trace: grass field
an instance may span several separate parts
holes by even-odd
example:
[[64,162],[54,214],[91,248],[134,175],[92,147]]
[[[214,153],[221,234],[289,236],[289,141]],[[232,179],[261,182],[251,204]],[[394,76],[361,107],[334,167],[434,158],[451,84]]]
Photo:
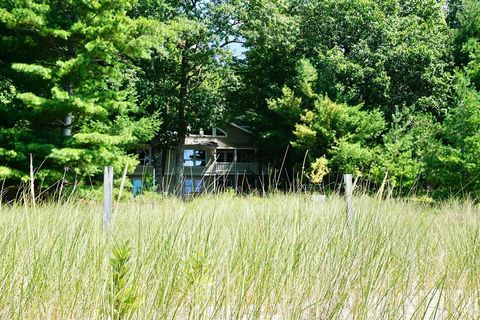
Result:
[[346,225],[343,198],[333,197],[323,204],[299,195],[264,197],[205,196],[192,201],[139,199],[119,206],[110,235],[103,234],[100,204],[87,203],[39,205],[36,210],[23,206],[0,207],[0,318],[11,319],[124,318],[160,319],[478,319],[480,314],[480,208],[468,202],[453,202],[432,206],[393,200],[380,202],[368,197],[355,198],[356,215],[353,228]]

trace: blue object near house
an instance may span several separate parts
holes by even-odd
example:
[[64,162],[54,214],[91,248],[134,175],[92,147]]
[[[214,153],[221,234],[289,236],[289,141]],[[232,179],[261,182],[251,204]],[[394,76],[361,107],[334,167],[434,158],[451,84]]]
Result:
[[142,179],[137,178],[133,178],[135,179],[132,179],[133,189],[133,194],[136,195],[141,194],[142,192],[143,186]]

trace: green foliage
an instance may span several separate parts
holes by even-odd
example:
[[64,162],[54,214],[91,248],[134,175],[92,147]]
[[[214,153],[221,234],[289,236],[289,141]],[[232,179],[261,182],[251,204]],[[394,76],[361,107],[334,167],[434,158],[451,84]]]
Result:
[[455,76],[454,99],[451,110],[442,124],[441,131],[434,148],[431,148],[427,163],[428,171],[428,181],[433,185],[437,195],[468,195],[478,197],[480,190],[480,184],[478,179],[480,175],[480,166],[478,161],[480,153],[480,44],[478,40],[480,35],[480,6],[478,1],[464,0],[456,13],[457,21],[457,26],[455,42],[456,48],[456,61],[459,68]]
[[[438,122],[447,114],[451,103],[452,77],[448,71],[452,60],[452,33],[448,28],[440,5],[435,1],[426,0],[406,5],[399,1],[306,1],[290,14],[299,22],[302,32],[296,42],[297,60],[294,73],[282,81],[288,82],[276,97],[267,99],[268,108],[281,117],[292,134],[289,139],[298,152],[296,158],[299,164],[302,155],[308,150],[310,163],[320,156],[329,158],[329,167],[335,172],[350,172],[360,175],[376,184],[381,184],[386,175],[390,184],[407,192],[426,177],[426,160],[435,144],[435,135],[440,130]],[[283,56],[284,61],[290,61],[292,57]]]
[[365,147],[359,142],[351,142],[345,138],[340,138],[331,149],[330,152],[332,155],[331,163],[334,165],[338,172],[351,173],[356,176],[362,175],[362,172],[368,171],[373,158],[372,152],[369,148]]
[[439,131],[439,124],[430,116],[420,113],[416,114],[408,109],[394,115],[393,120],[388,131],[383,136],[383,143],[375,149],[374,161],[368,177],[377,184],[381,184],[386,175],[390,184],[394,187],[399,187],[404,192],[408,192],[425,176],[425,159],[430,151],[433,147],[435,134]]
[[115,1],[78,2],[49,0],[38,4],[30,1],[2,2],[0,9],[0,78],[9,80],[1,85],[9,88],[1,94],[0,113],[0,145],[7,150],[16,152],[16,157],[3,152],[0,156],[2,161],[10,169],[5,176],[14,180],[28,171],[28,155],[33,154],[36,167],[43,163],[37,174],[44,177],[49,183],[57,180],[64,172],[64,167],[68,168],[68,179],[80,179],[100,173],[104,165],[113,165],[119,173],[129,157],[132,164],[136,161],[127,155],[126,151],[133,143],[147,142],[158,128],[158,118],[142,117],[137,102],[135,86],[139,75],[133,64],[133,59],[149,58],[152,50],[160,46],[163,38],[156,36],[164,29],[160,24],[143,18],[133,19],[127,16],[127,11],[131,9],[131,0]]
[[117,320],[123,319],[131,317],[132,313],[136,307],[138,302],[137,293],[132,284],[132,277],[129,263],[132,255],[132,250],[128,241],[125,241],[122,245],[116,244],[112,250],[113,256],[110,258],[111,276],[109,283],[110,301],[111,311],[110,315],[112,319]]
[[264,160],[280,165],[283,150],[292,138],[292,132],[295,122],[290,121],[283,116],[270,108],[268,101],[279,98],[282,94],[282,89],[288,84],[286,80],[296,76],[295,67],[299,59],[296,47],[300,39],[299,17],[297,17],[297,4],[288,0],[267,0],[265,1],[250,1],[246,7],[241,30],[244,41],[245,55],[238,65],[238,71],[241,81],[241,87],[231,100],[234,107],[234,113],[240,121],[251,125],[260,138],[259,144],[266,155],[271,155]]
[[[264,162],[288,168],[300,166],[307,152],[307,176],[316,184],[328,173],[353,172],[378,185],[384,182],[405,192],[416,187],[433,187],[441,194],[478,194],[479,121],[480,63],[480,5],[478,0],[279,0],[245,1],[240,0],[186,1],[169,0],[27,1],[1,1],[0,6],[0,177],[15,185],[29,178],[29,157],[33,156],[36,180],[50,184],[65,177],[66,184],[99,178],[103,165],[112,165],[119,174],[127,163],[131,172],[137,161],[127,150],[137,144],[151,143],[155,173],[161,175],[165,148],[176,149],[176,183],[181,181],[184,143],[189,131],[237,120],[251,127],[258,138]],[[294,147],[285,160],[282,154],[289,143]]]
[[[247,20],[244,26],[247,50],[245,63],[241,69],[244,86],[240,95],[244,107],[239,109],[240,118],[248,120],[264,140],[264,153],[269,161],[281,159],[285,144],[291,142],[297,152],[291,153],[285,164],[292,166],[300,164],[305,153],[309,149],[309,163],[321,156],[326,156],[333,172],[346,170],[359,173],[374,183],[381,183],[388,171],[390,184],[407,189],[413,187],[418,181],[425,182],[425,151],[431,146],[439,126],[453,105],[453,78],[455,32],[452,28],[460,21],[473,21],[471,8],[467,19],[460,9],[464,6],[457,1],[448,1],[448,7],[436,0],[405,1],[395,0],[331,0],[315,1],[273,0],[252,3],[247,9]],[[475,1],[466,0],[470,9]],[[421,139],[417,139],[416,134],[422,134]]]
[[289,120],[294,120],[298,118],[298,116],[301,112],[302,99],[295,96],[294,91],[289,88],[285,86],[282,90],[282,96],[276,99],[269,100],[269,108],[274,111],[280,114],[285,118]]
[[[479,49],[480,27],[480,4],[474,0],[463,0],[458,8],[456,15],[457,23],[457,27],[455,37],[455,42],[456,48],[455,56],[457,64],[462,67],[466,67],[467,71],[475,74],[479,64]],[[475,84],[478,90],[480,85],[477,77]]]
[[137,84],[139,90],[141,103],[148,113],[155,114],[161,113],[163,121],[156,138],[164,145],[172,147],[178,143],[176,137],[172,138],[170,132],[174,131],[182,134],[186,133],[188,127],[192,129],[202,128],[223,120],[226,113],[226,93],[236,86],[236,77],[229,68],[232,59],[231,51],[225,44],[235,38],[235,30],[231,30],[227,19],[234,19],[238,4],[234,1],[223,0],[213,1],[201,1],[186,4],[180,1],[153,1],[145,0],[136,2],[132,15],[145,16],[158,22],[168,24],[171,33],[165,46],[165,52],[154,53],[151,60],[140,62],[139,66],[142,70],[142,77]]
[[308,177],[312,183],[317,184],[322,183],[323,179],[329,172],[328,164],[328,160],[324,157],[320,157],[313,162],[311,163],[309,172],[307,174]]
[[441,139],[437,141],[436,148],[432,148],[429,160],[429,178],[440,194],[471,195],[477,195],[480,190],[480,165],[478,160],[480,153],[480,93],[474,89],[468,87],[462,75],[459,75],[459,84],[457,88],[458,97],[457,104],[448,116],[442,126]]
[[[294,90],[284,86],[282,97],[275,99],[269,100],[269,107],[290,121],[295,121],[294,140],[292,140],[292,146],[302,153],[308,153],[311,166],[315,168],[318,159],[328,159],[332,169],[338,172],[349,172],[357,174],[368,169],[373,159],[373,153],[371,149],[385,128],[385,122],[382,113],[377,110],[365,111],[362,105],[352,106],[334,102],[327,97],[315,92],[313,88],[318,76],[314,68],[308,60],[300,60],[296,67],[297,73],[294,84]],[[320,175],[316,175],[315,181],[317,181]]]
[[424,0],[406,4],[401,1],[345,0],[328,0],[324,1],[308,1],[302,11],[303,48],[319,72],[319,89],[337,101],[353,104],[365,103],[368,109],[378,107],[388,116],[394,113],[396,106],[415,106],[416,109],[440,114],[444,113],[448,102],[450,77],[446,71],[450,60],[449,53],[450,43],[449,32],[444,19],[440,2],[433,0]]
[[209,265],[208,256],[207,252],[198,251],[200,252],[193,252],[185,259],[184,264],[183,273],[185,282],[187,287],[192,287],[201,285],[205,280],[210,272],[211,272],[212,266]]
[[156,168],[157,182],[163,169],[162,150],[176,149],[176,156],[173,185],[183,181],[183,151],[185,147],[185,139],[191,130],[197,130],[228,121],[227,96],[238,87],[237,78],[231,68],[233,60],[228,44],[237,40],[238,34],[238,17],[242,2],[238,0],[190,1],[167,0],[163,1],[142,0],[135,3],[132,16],[145,16],[158,22],[168,24],[171,34],[163,52],[153,54],[151,60],[137,63],[143,74],[137,85],[140,101],[147,114],[161,114],[163,120],[152,141],[153,164]]

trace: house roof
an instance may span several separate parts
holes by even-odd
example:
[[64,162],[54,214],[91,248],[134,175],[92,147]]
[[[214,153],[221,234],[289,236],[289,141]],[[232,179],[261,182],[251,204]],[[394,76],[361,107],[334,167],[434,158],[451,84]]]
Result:
[[246,128],[248,127],[240,125],[233,122],[232,122],[229,124],[241,130],[250,134],[252,134],[254,133],[250,130]]
[[217,147],[218,145],[219,144],[214,141],[210,141],[206,142],[198,142],[188,143],[188,146],[191,147]]

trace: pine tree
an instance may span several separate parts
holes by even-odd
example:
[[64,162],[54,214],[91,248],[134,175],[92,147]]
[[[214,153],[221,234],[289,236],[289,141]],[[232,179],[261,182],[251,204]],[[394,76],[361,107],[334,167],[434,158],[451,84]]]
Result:
[[104,165],[112,165],[119,172],[128,160],[132,169],[136,160],[125,152],[133,144],[150,139],[158,126],[158,119],[142,117],[137,102],[135,84],[138,79],[138,71],[134,66],[132,59],[149,59],[152,49],[161,47],[164,29],[159,23],[144,18],[132,19],[127,14],[133,5],[131,0],[98,0],[94,1],[60,0],[22,1],[3,1],[0,5],[0,84],[3,90],[0,101],[0,152],[0,178],[9,179],[26,178],[29,154],[33,155],[37,167],[42,162],[41,168],[37,173],[37,177],[50,183],[59,179],[66,173],[81,178],[98,174]]

